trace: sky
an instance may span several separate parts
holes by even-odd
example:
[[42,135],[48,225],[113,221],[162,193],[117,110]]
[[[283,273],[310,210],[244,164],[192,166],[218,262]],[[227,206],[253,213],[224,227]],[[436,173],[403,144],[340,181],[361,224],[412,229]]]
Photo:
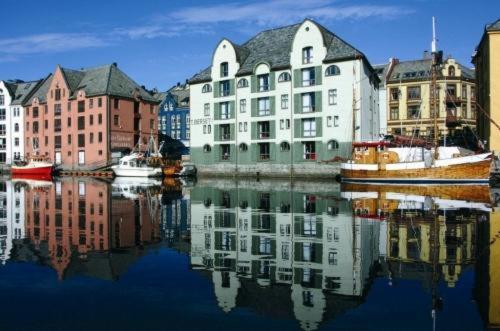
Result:
[[256,0],[248,1],[232,0],[220,1],[198,0],[86,0],[82,1],[38,0],[0,0],[2,23],[0,31],[0,79],[21,79],[26,81],[42,78],[54,71],[57,64],[74,69],[96,66],[116,62],[120,68],[140,85],[165,91],[178,82],[182,82],[208,66],[217,43],[224,37],[240,45],[260,31],[301,22],[306,18],[312,18],[363,52],[372,64],[386,63],[390,57],[406,60],[421,58],[424,50],[429,49],[432,35],[431,17],[435,15],[437,22],[438,48],[469,67],[471,55],[481,38],[485,25],[500,19],[500,0],[410,0],[368,0],[364,1],[328,0]]

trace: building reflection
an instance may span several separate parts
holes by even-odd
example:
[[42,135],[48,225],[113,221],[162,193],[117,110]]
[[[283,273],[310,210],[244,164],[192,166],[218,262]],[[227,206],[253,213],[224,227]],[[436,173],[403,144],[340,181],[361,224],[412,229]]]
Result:
[[436,289],[439,282],[444,282],[450,287],[454,287],[464,268],[473,267],[477,253],[477,222],[489,214],[489,193],[482,188],[472,189],[474,197],[465,197],[460,193],[457,200],[452,199],[455,188],[447,188],[446,193],[436,192],[391,192],[378,188],[343,187],[343,192],[304,193],[315,191],[280,190],[271,185],[267,187],[223,184],[200,186],[193,189],[191,206],[192,220],[191,262],[192,268],[211,275],[218,304],[225,313],[237,307],[249,307],[264,314],[297,319],[303,330],[317,329],[324,320],[330,319],[362,303],[374,277],[385,277],[391,285],[396,285],[400,279],[418,280],[432,293],[431,298],[434,314],[443,304]]
[[13,246],[11,260],[36,262],[51,266],[56,272],[60,280],[77,274],[106,279],[116,279],[149,248],[160,242],[160,186],[142,187],[135,183],[119,182],[111,184],[97,180],[76,178],[63,178],[54,182],[38,181],[18,181],[14,185],[24,196],[24,218],[25,238],[21,231],[18,240],[12,240]]
[[24,208],[25,204],[24,199],[24,190],[18,185],[10,181],[0,181],[0,263],[3,265],[9,260],[12,248],[12,244],[14,240],[18,240],[24,238],[25,234],[24,221]]

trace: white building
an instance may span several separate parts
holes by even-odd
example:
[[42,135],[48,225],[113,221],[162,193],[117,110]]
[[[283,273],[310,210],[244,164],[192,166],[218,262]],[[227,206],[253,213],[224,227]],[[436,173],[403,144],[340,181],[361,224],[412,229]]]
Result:
[[238,45],[227,39],[222,39],[215,49],[211,66],[197,74],[190,80],[191,120],[191,156],[201,172],[230,171],[253,173],[258,172],[276,175],[305,174],[331,174],[331,168],[322,162],[338,156],[350,156],[352,139],[357,141],[377,139],[379,132],[378,87],[379,78],[364,54],[314,21],[306,19],[302,23],[261,32],[242,45]]
[[9,260],[13,244],[13,240],[19,239],[23,239],[25,235],[24,218],[24,207],[25,203],[24,196],[24,189],[21,185],[17,185],[11,181],[0,181],[0,264],[4,264]]
[[0,82],[0,164],[5,164],[10,165],[13,160],[24,158],[24,110],[22,104],[36,89],[36,88],[42,81],[23,82],[18,80],[14,81],[1,81]]

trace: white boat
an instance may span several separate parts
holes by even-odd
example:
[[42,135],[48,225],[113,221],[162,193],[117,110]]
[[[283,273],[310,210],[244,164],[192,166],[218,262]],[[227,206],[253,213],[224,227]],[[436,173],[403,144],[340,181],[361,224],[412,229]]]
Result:
[[151,136],[145,153],[140,152],[141,149],[140,144],[140,139],[134,150],[131,154],[125,156],[119,159],[119,163],[111,167],[116,176],[123,177],[156,177],[162,175],[161,158],[160,150],[157,146],[153,136]]
[[138,153],[133,153],[123,157],[119,160],[119,164],[111,167],[116,176],[131,177],[152,177],[161,176],[162,172],[162,167],[154,167],[149,165],[147,160],[142,154]]

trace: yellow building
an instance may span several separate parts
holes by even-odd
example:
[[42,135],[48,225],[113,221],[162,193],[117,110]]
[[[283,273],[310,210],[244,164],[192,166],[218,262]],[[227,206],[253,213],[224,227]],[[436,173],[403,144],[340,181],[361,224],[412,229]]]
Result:
[[[424,59],[409,61],[399,61],[395,59],[390,72],[387,77],[387,133],[399,135],[412,135],[418,137],[432,137],[434,129],[433,100],[431,93],[431,59],[429,53],[424,53]],[[436,105],[439,109],[437,121],[440,135],[449,135],[454,130],[460,127],[467,126],[475,129],[475,72],[450,58],[444,61],[437,75],[438,95]]]
[[500,19],[494,23],[487,25],[483,35],[474,55],[473,60],[476,70],[478,89],[477,101],[479,108],[477,122],[478,134],[480,138],[486,141],[486,146],[497,154],[500,154],[500,131],[488,117],[490,117],[495,123],[500,124]]

